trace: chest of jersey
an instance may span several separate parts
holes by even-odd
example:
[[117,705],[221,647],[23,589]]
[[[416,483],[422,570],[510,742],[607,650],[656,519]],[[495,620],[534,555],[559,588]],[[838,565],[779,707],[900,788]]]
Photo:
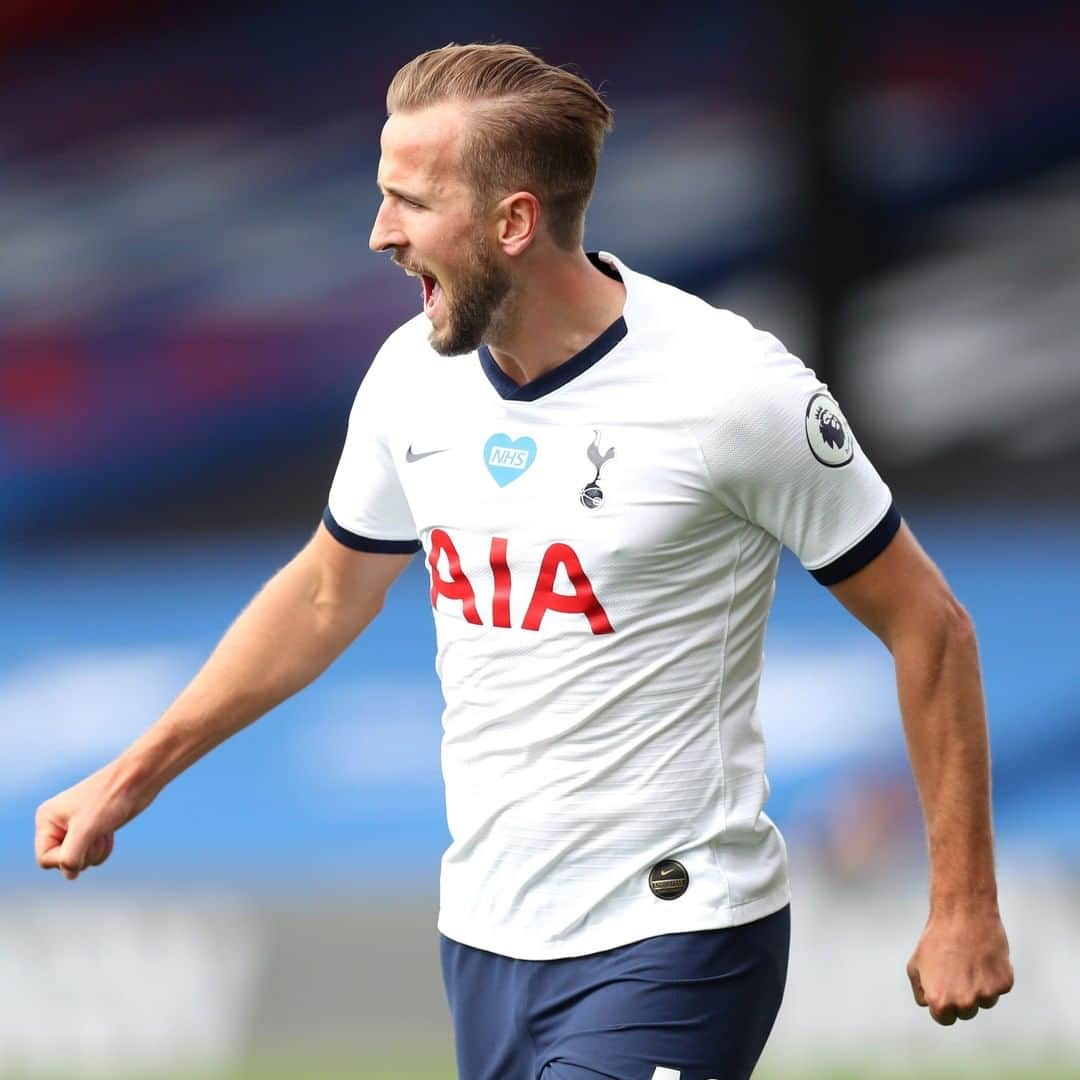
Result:
[[602,410],[536,408],[536,403],[505,403],[450,417],[429,411],[399,445],[398,471],[432,575],[432,600],[437,612],[477,625],[538,630],[560,627],[593,634],[610,632],[624,591],[666,587],[718,511],[706,487],[698,448],[684,430],[638,409]]

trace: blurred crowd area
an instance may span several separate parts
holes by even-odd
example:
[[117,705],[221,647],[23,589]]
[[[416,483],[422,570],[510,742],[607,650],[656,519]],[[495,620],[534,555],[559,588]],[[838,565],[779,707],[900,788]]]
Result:
[[445,1061],[447,1035],[433,947],[434,887],[444,835],[438,755],[440,705],[423,564],[415,559],[371,632],[315,686],[196,766],[121,836],[110,865],[73,889],[35,869],[29,840],[35,804],[114,755],[173,698],[244,602],[311,532],[323,507],[354,391],[383,337],[420,308],[415,286],[368,247],[386,83],[417,52],[452,41],[517,41],[599,84],[617,114],[587,224],[587,244],[735,310],[777,334],[830,384],[921,539],[977,621],[990,711],[1004,903],[1021,981],[977,1039],[945,1045],[903,1001],[903,963],[919,932],[924,876],[920,816],[904,756],[888,655],[789,558],[782,563],[761,695],[775,817],[789,840],[797,905],[791,988],[775,1060],[860,1056],[854,1075],[876,1076],[883,1062],[921,1076],[977,1050],[1035,1077],[1032,1059],[1080,1061],[1078,1038],[1064,1007],[1080,990],[1071,957],[1080,952],[1080,689],[1075,660],[1080,584],[1080,6],[917,2],[534,6],[479,3],[395,6],[291,0],[3,0],[0,16],[0,867],[8,899],[0,914],[0,999],[22,1003],[0,1018],[0,1074],[159,1071],[190,1061],[197,1075],[285,1043],[355,1054],[356,1044],[409,1043],[424,1061]]
[[312,521],[338,444],[350,395],[382,337],[418,305],[394,267],[365,248],[378,197],[374,182],[386,84],[398,66],[420,50],[452,40],[515,40],[576,68],[603,88],[617,115],[588,224],[587,243],[735,309],[775,331],[824,376],[856,419],[863,443],[904,492],[1061,494],[1080,455],[1080,389],[1073,317],[1080,291],[1080,12],[1075,5],[984,5],[922,2],[635,5],[595,2],[568,13],[480,2],[373,9],[350,2],[59,2],[6,0],[0,21],[0,531],[16,537],[63,528],[129,529],[135,525]]

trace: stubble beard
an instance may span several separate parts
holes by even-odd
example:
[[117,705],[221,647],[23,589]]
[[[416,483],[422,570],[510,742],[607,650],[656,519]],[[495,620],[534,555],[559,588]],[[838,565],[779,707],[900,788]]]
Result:
[[433,328],[429,338],[430,343],[436,352],[447,357],[466,354],[474,351],[494,334],[508,316],[513,283],[510,274],[497,264],[481,238],[467,251],[465,263],[457,274],[451,298],[444,286],[443,301],[447,316],[447,325],[442,332]]

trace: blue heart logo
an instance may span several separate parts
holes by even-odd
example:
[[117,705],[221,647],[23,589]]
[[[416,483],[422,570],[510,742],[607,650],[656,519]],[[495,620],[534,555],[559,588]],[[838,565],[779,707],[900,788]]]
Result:
[[488,439],[484,448],[484,460],[490,474],[500,487],[504,487],[518,478],[531,467],[535,459],[537,450],[535,441],[530,437],[523,437],[513,441],[504,433],[497,433]]

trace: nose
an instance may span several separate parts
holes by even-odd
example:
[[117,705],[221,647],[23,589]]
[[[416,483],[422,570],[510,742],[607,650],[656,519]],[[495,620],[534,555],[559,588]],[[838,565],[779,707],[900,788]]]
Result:
[[387,200],[383,198],[376,216],[369,239],[369,247],[374,253],[407,246],[407,240],[402,231],[396,214]]

